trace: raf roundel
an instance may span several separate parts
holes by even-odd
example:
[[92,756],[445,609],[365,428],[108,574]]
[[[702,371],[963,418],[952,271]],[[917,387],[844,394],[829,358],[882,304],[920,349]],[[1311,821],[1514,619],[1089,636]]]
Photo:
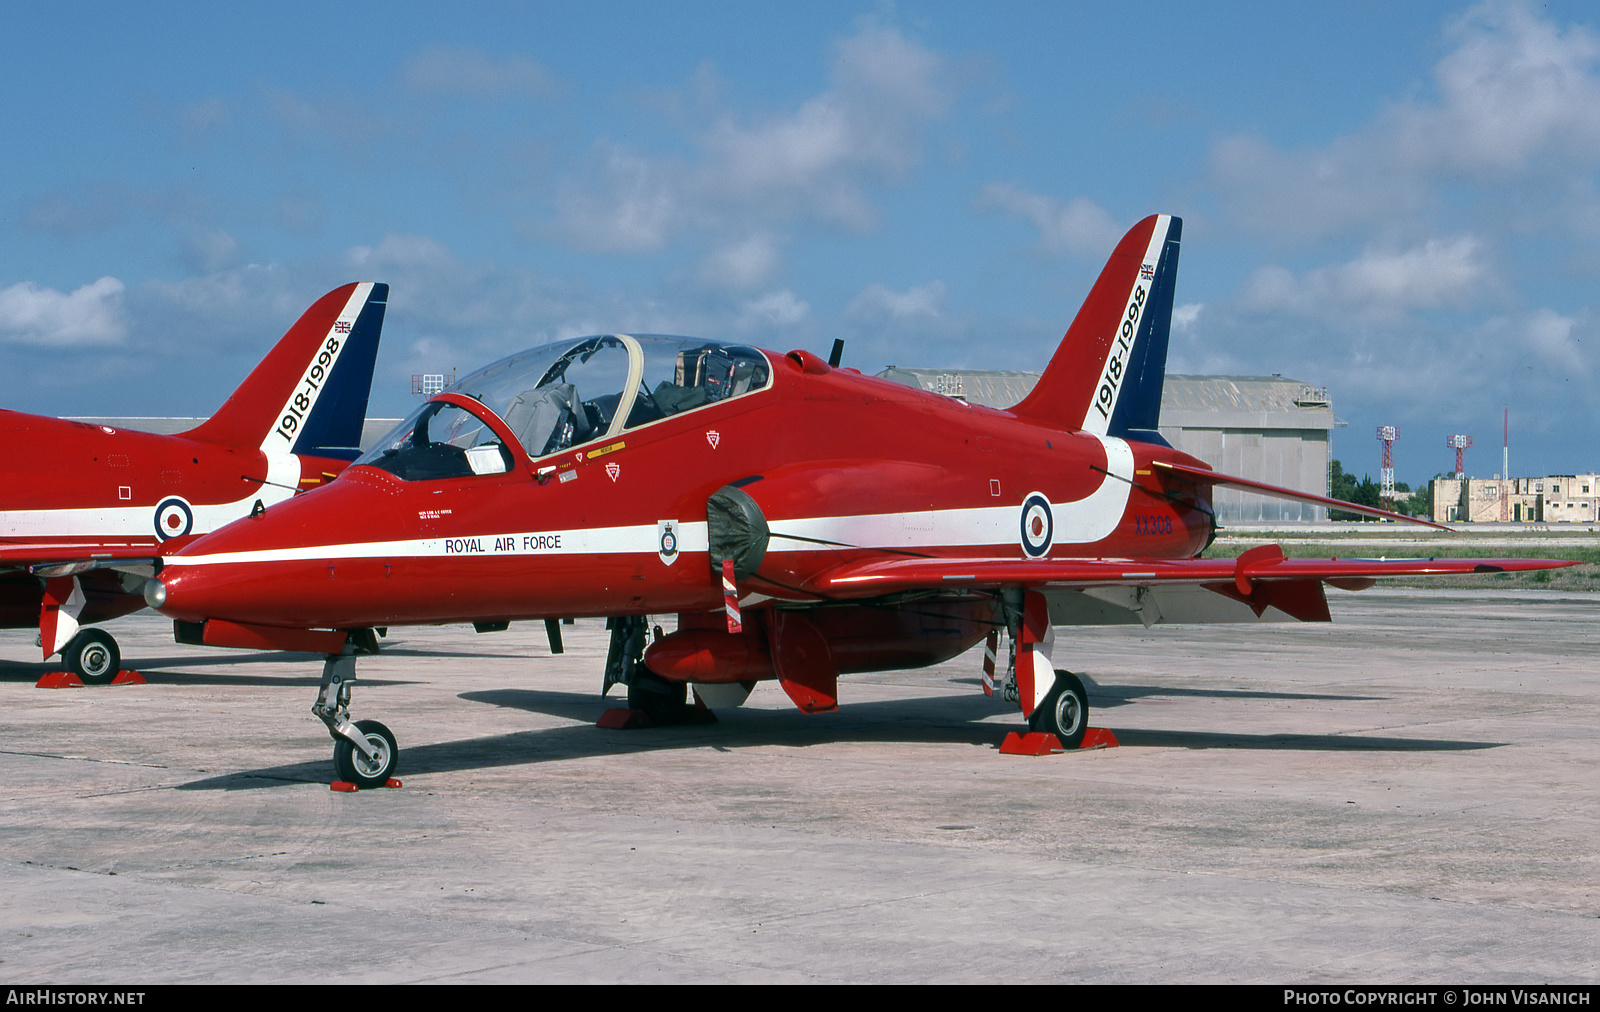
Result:
[[1021,534],[1020,542],[1024,550],[1030,557],[1039,558],[1048,554],[1053,542],[1053,516],[1048,498],[1042,493],[1036,492],[1028,495],[1022,503],[1020,520]]
[[190,503],[179,497],[169,497],[156,506],[154,518],[155,533],[160,539],[164,540],[189,534],[193,526],[193,515]]

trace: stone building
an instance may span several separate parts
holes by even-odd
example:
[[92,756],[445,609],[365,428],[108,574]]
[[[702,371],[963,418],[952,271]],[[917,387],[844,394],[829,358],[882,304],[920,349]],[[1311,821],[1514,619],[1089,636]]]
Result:
[[1441,478],[1432,480],[1433,518],[1436,522],[1479,522],[1596,523],[1600,517],[1600,475],[1588,473],[1530,478]]

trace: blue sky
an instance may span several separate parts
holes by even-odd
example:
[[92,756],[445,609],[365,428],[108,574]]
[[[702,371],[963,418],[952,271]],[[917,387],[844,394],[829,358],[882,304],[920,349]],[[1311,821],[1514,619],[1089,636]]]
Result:
[[1588,4],[1144,4],[1134,13],[1105,4],[610,3],[387,4],[373,5],[8,4],[0,51],[0,361],[11,378],[0,405],[47,414],[203,414],[213,410],[299,312],[325,291],[352,279],[393,285],[372,413],[404,414],[412,372],[469,370],[518,349],[568,335],[609,331],[684,333],[822,352],[844,336],[848,364],[1042,368],[1120,233],[1158,210],[1186,219],[1170,372],[1278,373],[1329,387],[1341,419],[1333,450],[1352,471],[1378,472],[1377,424],[1400,425],[1396,477],[1411,483],[1453,466],[1445,435],[1473,433],[1470,472],[1498,472],[1501,409],[1511,407],[1514,473],[1594,471],[1600,338],[1595,281],[1600,275],[1600,35]]

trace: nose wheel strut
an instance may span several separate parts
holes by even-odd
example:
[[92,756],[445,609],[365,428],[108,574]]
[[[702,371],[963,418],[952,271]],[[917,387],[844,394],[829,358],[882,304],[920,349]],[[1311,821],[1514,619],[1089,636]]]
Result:
[[372,720],[351,721],[348,711],[355,679],[355,651],[348,644],[342,653],[326,655],[321,683],[311,710],[325,725],[334,741],[334,765],[339,780],[364,788],[382,787],[389,784],[397,766],[399,751],[394,734],[382,723]]

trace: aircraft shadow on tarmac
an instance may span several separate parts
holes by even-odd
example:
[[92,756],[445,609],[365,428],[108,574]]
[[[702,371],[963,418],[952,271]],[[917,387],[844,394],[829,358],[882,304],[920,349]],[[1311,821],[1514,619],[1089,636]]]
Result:
[[[1274,692],[1258,690],[1190,688],[1179,687],[1124,685],[1107,686],[1096,682],[1089,676],[1079,672],[1078,676],[1084,684],[1090,700],[1091,712],[1126,705],[1148,697],[1190,697],[1256,699],[1378,701],[1388,697],[1364,695]],[[957,678],[949,681],[959,684],[981,685],[981,678]]]
[[[299,686],[320,686],[322,654],[259,653],[241,654],[223,654],[139,659],[136,669],[148,682],[155,684],[194,685]],[[230,671],[192,673],[167,670],[173,668],[225,666],[229,668],[262,662],[293,662],[304,660],[307,675],[269,676],[237,674]],[[0,682],[37,682],[43,675],[64,670],[59,662],[26,662],[0,661]],[[362,676],[360,684],[366,686],[415,684],[407,680],[370,678]],[[118,691],[114,688],[94,687],[89,691]]]
[[[767,746],[800,747],[843,742],[970,745],[996,749],[1007,731],[1024,729],[1022,724],[983,722],[984,717],[1015,713],[1014,705],[997,699],[944,696],[850,704],[830,714],[808,715],[792,710],[733,709],[720,711],[718,723],[620,731],[601,729],[592,724],[608,706],[626,705],[617,700],[602,701],[592,694],[516,689],[462,693],[461,699],[578,721],[582,724],[402,748],[398,776],[464,771],[647,752],[708,748],[724,751]],[[1414,752],[1470,750],[1500,747],[1498,742],[1339,735],[1254,734],[1113,728],[1122,746],[1203,749],[1223,748],[1339,752]],[[211,777],[178,786],[178,790],[244,790],[330,781],[331,762],[320,760]]]
[[[221,684],[315,686],[320,685],[322,654],[300,652],[228,652],[213,655],[125,658],[125,662],[149,681],[190,685],[203,684]],[[165,669],[175,668],[242,665],[265,662],[305,663],[307,674],[302,677],[251,677],[223,674],[183,675]],[[456,649],[438,650],[385,643],[381,651],[384,656],[415,658],[505,659],[506,653],[464,651]],[[46,674],[63,670],[63,664],[57,659],[43,662],[0,661],[0,682],[35,682]],[[415,684],[411,681],[371,678],[364,675],[359,679],[362,685],[392,685]]]

